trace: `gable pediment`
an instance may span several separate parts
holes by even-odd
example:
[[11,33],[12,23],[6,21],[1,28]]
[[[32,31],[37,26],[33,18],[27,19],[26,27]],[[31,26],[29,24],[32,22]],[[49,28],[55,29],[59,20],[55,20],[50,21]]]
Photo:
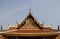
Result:
[[30,11],[29,13],[26,17],[22,22],[23,23],[18,24],[17,27],[19,29],[28,29],[26,30],[31,29],[44,29],[42,28],[43,24],[41,24],[35,19],[31,13]]
[[28,18],[25,23],[20,29],[39,29],[39,28],[33,20],[32,18]]

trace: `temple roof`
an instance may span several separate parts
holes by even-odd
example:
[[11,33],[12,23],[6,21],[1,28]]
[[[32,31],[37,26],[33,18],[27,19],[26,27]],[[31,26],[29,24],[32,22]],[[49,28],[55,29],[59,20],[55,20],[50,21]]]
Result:
[[30,9],[29,13],[21,23],[17,25],[17,29],[19,29],[25,25],[27,20],[29,20],[29,22],[27,24],[31,21],[31,23],[29,25],[33,22],[35,26],[36,24],[38,28],[43,29],[43,24],[39,23],[36,19],[36,17],[35,19],[31,12],[31,11]]
[[0,33],[1,35],[12,36],[48,36],[55,35],[59,35],[60,33],[59,33],[56,31],[50,29],[49,31],[49,29],[45,29],[43,26],[43,24],[39,23],[33,16],[31,13],[31,9],[28,15],[27,15],[23,21],[19,24],[17,24],[17,29],[11,30],[6,31],[2,33]]

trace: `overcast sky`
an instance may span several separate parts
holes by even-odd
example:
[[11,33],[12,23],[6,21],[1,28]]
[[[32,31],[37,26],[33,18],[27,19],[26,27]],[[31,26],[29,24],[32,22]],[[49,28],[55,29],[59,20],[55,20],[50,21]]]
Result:
[[16,25],[16,21],[19,22],[21,22],[26,16],[29,12],[29,8],[31,8],[31,11],[34,17],[40,22],[44,21],[45,25],[49,25],[52,24],[52,28],[57,29],[57,26],[60,25],[60,0],[0,0],[0,26],[2,23],[2,25],[5,30],[8,26],[8,24],[12,25]]

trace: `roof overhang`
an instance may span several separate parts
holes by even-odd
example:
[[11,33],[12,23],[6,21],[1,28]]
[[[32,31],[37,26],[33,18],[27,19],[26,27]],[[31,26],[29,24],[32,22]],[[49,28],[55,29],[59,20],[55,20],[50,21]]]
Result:
[[60,34],[60,32],[50,32],[38,33],[7,33],[3,32],[5,33],[0,33],[1,35],[10,36],[55,36]]

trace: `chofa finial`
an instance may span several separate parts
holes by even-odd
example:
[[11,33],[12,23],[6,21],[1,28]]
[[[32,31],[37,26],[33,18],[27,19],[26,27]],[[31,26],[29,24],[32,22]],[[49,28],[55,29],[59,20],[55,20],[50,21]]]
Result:
[[29,13],[31,13],[31,8],[29,8]]
[[33,15],[31,13],[31,8],[29,8],[29,15]]

